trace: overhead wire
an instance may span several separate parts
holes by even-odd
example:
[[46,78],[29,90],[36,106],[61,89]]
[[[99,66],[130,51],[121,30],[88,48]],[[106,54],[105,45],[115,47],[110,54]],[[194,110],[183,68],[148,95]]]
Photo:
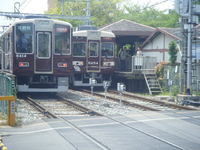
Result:
[[24,0],[21,4],[21,6],[24,5],[21,9],[22,11],[29,5],[32,0]]

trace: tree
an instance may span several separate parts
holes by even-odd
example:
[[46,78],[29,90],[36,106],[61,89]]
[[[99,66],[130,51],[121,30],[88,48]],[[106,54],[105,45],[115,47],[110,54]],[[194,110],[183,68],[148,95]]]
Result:
[[[100,26],[111,23],[118,20],[118,18],[122,12],[118,7],[118,4],[123,0],[91,0],[91,5],[90,10],[92,18],[92,23],[97,26]],[[65,1],[64,4],[64,15],[75,16],[86,16],[87,1]],[[53,14],[62,14],[61,10],[62,10],[60,3],[57,1],[57,7],[50,10],[48,13]],[[80,25],[85,23],[83,21],[71,20],[65,20],[68,21],[74,26]]]
[[[124,0],[91,0],[91,6],[90,8],[92,24],[93,24],[99,27],[105,25],[110,24],[121,19],[126,19],[131,20],[136,22],[154,27],[177,27],[177,23],[178,21],[179,15],[173,10],[167,13],[164,11],[160,11],[153,8],[147,5],[143,6],[136,5],[132,5],[125,3],[124,4]],[[86,15],[87,1],[75,0],[77,1],[71,0],[69,0],[64,2],[64,15],[67,15],[72,16],[70,15],[84,16]],[[54,0],[57,1],[57,7],[50,10],[48,13],[53,14],[62,14],[61,10],[62,10],[59,0]],[[65,20],[70,22],[73,26],[77,26],[85,23],[83,21],[73,20]]]
[[96,26],[101,26],[112,23],[119,20],[120,16],[124,15],[123,14],[123,12],[118,5],[124,0],[100,0],[102,1],[97,0],[93,0],[92,2],[91,15],[93,16],[92,19],[92,20]]
[[169,43],[169,52],[168,52],[170,56],[169,60],[170,60],[171,65],[175,65],[176,64],[177,56],[177,51],[178,53],[176,43],[177,42],[173,41]]
[[148,25],[154,27],[176,27],[178,26],[177,22],[178,24],[179,15],[173,10],[167,13],[164,11],[160,11],[156,9],[146,6],[143,8],[142,6],[136,5],[132,5],[134,6],[125,6],[125,10],[123,11],[127,12],[126,15],[124,15],[125,18],[142,24]]

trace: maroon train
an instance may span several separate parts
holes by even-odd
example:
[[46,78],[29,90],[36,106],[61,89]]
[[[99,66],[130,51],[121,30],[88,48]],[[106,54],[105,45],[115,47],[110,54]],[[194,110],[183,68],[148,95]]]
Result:
[[74,32],[72,37],[72,27],[70,23],[62,21],[47,19],[43,19],[29,19],[18,21],[11,25],[0,37],[0,70],[13,73],[16,77],[16,84],[19,92],[63,92],[68,90],[69,85],[78,86],[90,86],[89,79],[94,78],[98,82],[93,86],[103,86],[103,81],[111,81],[111,77],[114,71],[115,65],[115,37],[113,33],[109,32],[95,30],[81,31]]
[[73,52],[72,50],[73,59],[72,63],[74,70],[72,78],[73,86],[90,86],[90,78],[92,78],[96,80],[96,84],[93,86],[103,86],[103,81],[111,81],[112,74],[114,73],[115,65],[115,36],[112,32],[108,32],[95,30],[85,30],[81,31],[73,32]]
[[71,48],[72,28],[71,24],[63,21],[52,20],[48,19],[25,19],[27,20],[18,21],[11,25],[7,31],[3,33],[0,39],[1,47],[0,56],[1,54],[1,70],[13,73],[16,77],[16,81],[19,92],[58,92],[67,91],[69,84],[69,79],[72,75]]

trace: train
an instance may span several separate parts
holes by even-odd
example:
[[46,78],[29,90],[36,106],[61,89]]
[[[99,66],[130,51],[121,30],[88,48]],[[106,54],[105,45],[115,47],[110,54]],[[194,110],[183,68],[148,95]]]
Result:
[[[79,31],[73,32],[72,47],[72,64],[74,69],[72,79],[73,87],[78,87],[82,86],[84,87],[91,86],[91,83],[94,86],[103,86],[105,80],[106,81],[111,82],[112,80],[112,76],[114,72],[115,68],[115,56],[116,56],[115,52],[116,46],[115,35],[111,32],[102,31],[96,30],[81,30]],[[95,83],[92,83],[90,79],[94,79]]]
[[5,72],[10,72],[16,76],[16,83],[18,92],[60,92],[67,91],[69,87],[69,80],[72,74],[73,69],[72,66],[71,48],[72,30],[73,29],[71,24],[67,22],[49,19],[36,18],[34,19],[30,19],[20,20],[15,22],[1,35],[0,40],[0,45],[1,49],[0,53],[1,57],[1,69]]
[[90,79],[95,79],[96,82],[94,86],[103,86],[103,81],[111,81],[115,66],[115,35],[111,32],[92,30],[85,30],[73,32],[73,28],[71,24],[67,22],[45,18],[33,18],[16,21],[0,36],[0,71],[7,72],[14,74],[16,77],[16,83],[18,92],[64,92],[68,90],[70,86],[76,87],[85,86],[91,86]]

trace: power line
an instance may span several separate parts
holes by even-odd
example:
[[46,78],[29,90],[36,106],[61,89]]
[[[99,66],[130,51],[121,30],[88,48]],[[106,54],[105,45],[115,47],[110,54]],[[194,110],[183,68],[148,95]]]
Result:
[[159,5],[168,1],[170,0],[164,0],[162,1],[149,6],[147,7],[156,7],[154,6]]
[[[24,0],[21,5],[24,5],[24,7],[22,8],[22,11],[28,6],[32,0],[28,0],[28,1],[27,0]],[[24,4],[25,4],[25,5]]]

